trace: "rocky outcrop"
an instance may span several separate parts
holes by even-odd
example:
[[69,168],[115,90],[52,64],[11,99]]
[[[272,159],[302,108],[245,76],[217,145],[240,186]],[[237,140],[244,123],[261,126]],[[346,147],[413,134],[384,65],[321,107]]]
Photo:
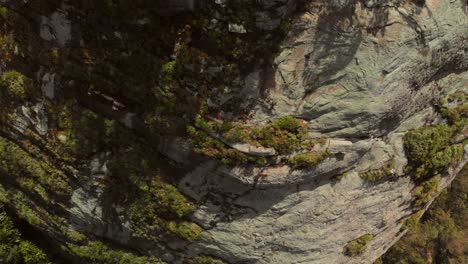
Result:
[[[122,10],[110,3],[96,8],[91,4],[56,1],[40,8],[18,9],[19,3],[1,2],[19,14],[27,13],[39,26],[24,52],[30,54],[7,66],[14,69],[19,64],[35,77],[40,96],[0,106],[6,117],[0,118],[0,139],[28,154],[8,161],[25,167],[26,177],[16,177],[10,166],[0,168],[0,201],[59,245],[95,240],[102,240],[149,257],[148,263],[156,263],[156,257],[171,263],[190,263],[200,256],[212,256],[230,263],[372,263],[405,233],[400,229],[405,219],[419,209],[426,210],[437,193],[447,186],[468,160],[466,124],[455,132],[451,144],[465,144],[461,157],[440,170],[441,180],[436,191],[421,209],[414,206],[415,185],[403,139],[407,132],[421,127],[454,122],[440,109],[445,105],[454,109],[467,102],[450,101],[446,104],[440,103],[456,94],[468,94],[468,17],[465,1],[420,1],[384,0],[299,1],[286,0],[242,2],[242,6],[218,0],[202,4],[197,1],[176,1],[171,12],[162,16],[152,3],[143,2],[118,23],[114,19],[122,16]],[[233,143],[209,129],[198,127],[206,136],[205,141],[225,150],[227,154],[263,160],[229,163],[214,159],[220,150],[213,147],[201,155],[196,153],[186,132],[197,115],[213,116],[219,127],[242,123],[246,128],[260,130],[281,117],[290,116],[300,119],[307,131],[301,136],[315,144],[284,153],[274,147],[247,142]],[[345,256],[344,248],[347,243],[366,234],[373,236],[362,255]],[[308,153],[326,153],[319,163],[312,166],[295,167],[287,160]],[[66,178],[66,190],[57,195],[54,189],[41,189],[44,184],[54,185],[47,175]],[[298,135],[286,130],[272,129],[271,134],[297,139]],[[372,182],[361,176],[374,173],[384,178]],[[190,19],[184,20],[177,14],[197,8],[198,14],[184,13]],[[21,181],[30,176],[35,181]]]
[[[348,143],[343,158],[331,158],[312,170],[291,173],[287,167],[271,168],[266,176],[254,181],[245,180],[255,175],[242,170],[226,170],[212,163],[205,163],[186,175],[179,186],[192,198],[204,202],[193,218],[207,229],[211,239],[189,246],[189,252],[207,252],[235,263],[372,263],[401,236],[400,230],[401,220],[412,214],[411,190],[415,185],[403,174],[406,161],[401,138],[406,131],[441,121],[433,109],[433,103],[456,91],[465,91],[468,82],[466,48],[468,43],[467,18],[462,2],[428,1],[422,7],[410,2],[399,3],[388,1],[347,4],[340,10],[330,10],[326,2],[316,1],[307,5],[307,11],[298,15],[287,38],[282,44],[282,51],[275,59],[275,74],[267,91],[273,105],[271,109],[258,108],[254,120],[260,121],[286,115],[292,115],[308,120],[309,131],[317,137],[334,137]],[[364,181],[357,175],[361,171],[382,167],[384,163],[393,159],[398,177],[388,182],[371,184]],[[375,235],[367,251],[360,257],[347,257],[342,253],[345,243],[367,233]],[[446,186],[466,161],[466,153],[464,159],[446,171],[442,186]],[[346,172],[346,176],[337,183],[332,177]]]

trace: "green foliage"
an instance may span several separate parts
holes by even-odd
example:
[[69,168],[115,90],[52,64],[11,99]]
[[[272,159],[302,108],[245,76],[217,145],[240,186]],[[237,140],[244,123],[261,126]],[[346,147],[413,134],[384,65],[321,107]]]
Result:
[[289,116],[285,116],[274,121],[269,125],[255,131],[254,136],[258,141],[261,145],[274,148],[277,151],[284,154],[293,152],[298,150],[302,148],[302,144],[305,140],[307,128],[306,127],[301,120]]
[[344,251],[345,255],[350,256],[354,256],[362,254],[366,249],[367,248],[367,244],[371,241],[373,237],[372,234],[365,234],[356,239],[349,242],[348,242],[344,248]]
[[0,16],[4,19],[6,20],[8,17],[9,12],[8,8],[4,7],[5,6],[0,6]]
[[2,211],[0,214],[0,263],[17,264],[49,264],[50,262],[47,255],[39,248],[29,241],[23,240],[19,231],[14,227],[13,223],[9,217]]
[[[442,192],[440,196],[436,199],[427,212],[421,218],[422,210],[405,221],[412,224],[404,224],[408,229],[406,235],[390,248],[382,258],[384,264],[403,264],[450,263],[467,263],[468,244],[466,242],[466,238],[468,234],[468,165],[464,168],[453,182],[450,188]],[[420,223],[416,220],[421,217]]]
[[[56,194],[60,195],[64,195],[70,192],[71,189],[66,178],[58,171],[57,171],[42,161],[36,159],[16,144],[4,138],[0,137],[0,171],[8,175],[12,176],[19,181],[22,179],[29,179],[36,183],[41,185]],[[34,188],[37,186],[33,185],[28,185],[35,189],[31,189],[32,192],[38,192],[39,188]]]
[[157,263],[152,261],[151,261],[146,257],[140,257],[130,253],[119,250],[114,250],[110,248],[101,242],[91,242],[84,246],[80,246],[73,244],[68,244],[68,248],[72,254],[77,255],[84,263],[103,264],[146,264]]
[[272,122],[271,126],[275,128],[280,130],[284,130],[298,135],[306,133],[307,130],[306,127],[301,120],[295,118],[291,116],[284,116]]
[[[255,163],[261,165],[266,162],[264,158],[260,157],[252,157],[245,154],[237,150],[231,148],[222,142],[210,136],[206,133],[194,127],[189,126],[187,130],[192,142],[195,151],[204,155],[221,160],[224,164],[229,165],[244,164],[250,162]],[[207,128],[212,129],[212,126],[208,123],[200,123]]]
[[250,130],[246,128],[240,127],[234,127],[230,129],[227,132],[223,134],[224,137],[227,141],[235,143],[238,142],[247,142],[251,141],[250,134]]
[[424,127],[407,133],[404,138],[404,144],[409,163],[410,172],[413,179],[417,181],[421,181],[438,174],[442,170],[452,163],[461,158],[463,151],[463,144],[450,145],[450,141],[454,133],[463,125],[454,125],[450,127],[446,125],[436,125],[438,126]]
[[405,219],[402,225],[401,230],[405,230],[415,228],[419,222],[420,218],[423,216],[424,212],[424,210],[420,210],[409,217]]
[[[131,132],[116,121],[108,119],[88,109],[81,107],[76,100],[69,100],[61,104],[53,105],[48,106],[49,115],[54,122],[58,123],[57,139],[54,147],[60,154],[63,159],[72,162],[82,162],[88,160],[90,156],[106,149],[120,145],[125,145],[131,140],[132,136]],[[58,140],[61,136],[65,140]]]
[[225,264],[227,263],[223,261],[212,257],[210,256],[198,256],[194,258],[193,261],[190,261],[191,264]]
[[441,179],[440,175],[438,175],[424,182],[413,190],[413,195],[415,198],[414,205],[418,207],[421,206],[425,205],[433,196],[437,191]]
[[312,152],[308,153],[300,154],[294,156],[288,160],[289,165],[293,168],[296,169],[304,169],[316,166],[324,160],[329,156],[329,152]]
[[284,154],[293,152],[294,151],[300,149],[302,140],[301,136],[284,130],[280,130],[273,126],[267,126],[259,131],[259,132],[256,136],[261,145],[273,148],[280,153]]
[[4,72],[0,78],[0,99],[6,100],[19,101],[26,101],[29,97],[33,95],[33,81],[21,73],[14,70],[10,71]]
[[375,260],[373,264],[383,264],[383,260],[380,258],[379,258]]
[[173,233],[184,239],[188,240],[189,241],[199,240],[202,236],[203,229],[199,226],[197,224],[184,221],[179,223],[178,222],[170,221],[167,225],[168,230]]
[[432,158],[429,162],[429,166],[433,171],[437,171],[449,165],[454,161],[458,160],[462,157],[463,153],[463,144],[457,144],[455,145],[449,146],[442,150],[434,154]]
[[367,181],[370,182],[378,182],[392,175],[393,175],[393,173],[394,161],[390,161],[381,168],[379,169],[370,170],[362,172],[359,173],[359,175],[362,179]]
[[169,62],[168,62],[162,66],[161,71],[163,78],[166,82],[172,82],[176,74],[177,66],[177,61],[171,61]]
[[133,228],[138,236],[146,236],[149,229],[150,230],[161,234],[169,232],[188,240],[195,240],[200,238],[202,230],[198,225],[180,220],[185,218],[195,211],[195,206],[188,201],[174,186],[163,182],[156,178],[148,185],[144,185],[140,187],[140,194],[138,199],[130,206],[130,220]]
[[273,148],[280,153],[290,153],[297,150],[304,149],[309,149],[313,147],[314,141],[306,139],[306,133],[307,129],[305,125],[301,120],[288,116],[280,118],[265,126],[254,128],[245,126],[240,123],[228,122],[220,123],[213,121],[208,121],[198,116],[195,120],[195,126],[188,126],[187,131],[191,139],[196,152],[221,160],[224,163],[230,165],[252,163],[262,166],[266,163],[266,159],[262,157],[251,156],[234,149],[215,138],[210,134],[221,136],[225,141],[233,143],[247,143],[254,146],[260,146]]
[[433,155],[437,153],[439,150],[448,145],[453,131],[446,125],[438,125],[431,127],[425,127],[415,130],[406,133],[404,139],[404,143],[408,159],[413,164],[424,164],[426,161],[431,159]]

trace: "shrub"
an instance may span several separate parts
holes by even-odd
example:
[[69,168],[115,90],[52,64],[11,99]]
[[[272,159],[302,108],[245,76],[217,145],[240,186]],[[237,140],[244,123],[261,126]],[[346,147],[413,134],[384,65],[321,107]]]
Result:
[[188,201],[174,186],[160,181],[156,178],[148,185],[144,185],[140,187],[140,193],[139,198],[134,201],[130,207],[130,220],[132,228],[137,236],[147,237],[154,233],[162,234],[173,233],[185,239],[192,240],[198,239],[201,235],[202,229],[195,224],[190,223],[182,220],[195,211],[195,206]]
[[161,71],[164,81],[169,82],[171,82],[174,78],[176,74],[177,66],[177,62],[175,61],[171,61],[166,63],[162,66]]
[[368,243],[372,240],[373,236],[370,234],[365,234],[358,238],[347,243],[347,244],[344,249],[344,251],[345,255],[350,256],[354,256],[362,254],[366,249]]
[[250,136],[250,132],[248,129],[241,127],[234,127],[230,129],[225,133],[224,132],[223,136],[227,141],[235,143],[238,142],[248,142],[251,140]]
[[184,239],[191,241],[197,240],[201,238],[203,230],[201,227],[194,223],[186,222],[182,222],[178,223],[171,220],[168,224],[168,230],[173,233]]
[[405,230],[414,228],[418,224],[420,219],[424,213],[424,210],[421,210],[417,212],[409,217],[405,219],[401,227],[401,230]]
[[288,162],[291,167],[295,169],[304,169],[316,166],[329,156],[329,152],[311,152],[309,153],[299,154],[289,159]]
[[437,175],[428,180],[424,182],[413,190],[413,196],[415,197],[414,204],[414,205],[419,207],[424,205],[431,199],[438,189],[441,178],[440,175]]
[[410,162],[417,165],[422,164],[426,161],[431,159],[432,156],[442,148],[448,145],[452,134],[452,130],[446,125],[438,125],[431,127],[425,127],[415,130],[409,132],[405,134],[404,139],[404,144],[407,155]]
[[293,117],[289,116],[285,116],[278,119],[272,122],[271,126],[277,129],[286,131],[297,134],[304,134],[307,130],[306,126],[302,123],[302,121]]
[[463,144],[456,144],[458,145],[454,145],[447,147],[443,150],[438,152],[431,158],[430,163],[430,168],[435,171],[442,169],[449,165],[453,162],[460,159],[462,157],[463,153]]
[[284,130],[279,130],[272,126],[262,128],[259,135],[257,135],[260,143],[264,146],[273,148],[280,153],[287,154],[285,153],[290,153],[296,150],[300,149],[301,145],[302,138],[298,137],[298,135],[292,133]]
[[5,98],[9,100],[20,101],[24,101],[32,95],[32,88],[33,84],[32,80],[20,73],[16,71],[12,70],[13,71],[8,71],[3,73],[0,79],[0,99]]
[[305,139],[307,129],[301,120],[290,117],[285,117],[278,119],[266,126],[253,128],[245,126],[239,123],[229,122],[219,123],[212,121],[207,121],[199,116],[195,120],[195,125],[187,128],[188,133],[196,152],[218,159],[227,165],[242,164],[248,162],[263,166],[267,160],[263,157],[250,156],[234,149],[217,139],[210,136],[210,133],[217,134],[223,137],[226,141],[234,143],[247,143],[256,146],[260,146],[273,148],[280,153],[289,153],[301,149],[308,149],[312,148],[315,141]]

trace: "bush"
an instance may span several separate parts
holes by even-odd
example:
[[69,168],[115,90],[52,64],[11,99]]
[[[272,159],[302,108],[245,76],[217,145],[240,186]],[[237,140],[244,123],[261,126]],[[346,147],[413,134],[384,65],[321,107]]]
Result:
[[307,129],[305,125],[304,126],[303,121],[290,116],[286,116],[278,119],[272,122],[271,126],[275,128],[280,130],[284,130],[295,134],[302,134],[306,133]]
[[411,229],[417,226],[421,217],[423,216],[424,212],[424,210],[420,210],[409,217],[405,219],[401,227],[402,232],[404,230]]
[[29,98],[32,94],[32,90],[33,84],[32,80],[20,73],[16,71],[12,70],[13,71],[8,71],[3,73],[0,79],[0,99],[4,98],[8,100],[19,101],[24,101]]
[[262,166],[267,163],[264,157],[250,156],[234,149],[217,139],[210,136],[209,133],[220,135],[228,142],[235,143],[247,143],[256,146],[260,146],[274,148],[277,152],[285,154],[302,149],[310,149],[313,145],[314,141],[305,139],[307,129],[301,120],[289,116],[278,119],[266,126],[253,128],[245,126],[239,123],[229,122],[219,123],[212,121],[207,121],[199,116],[195,120],[195,125],[187,128],[188,133],[196,152],[221,160],[224,163],[229,165],[242,164],[249,162]]
[[329,156],[329,152],[309,152],[311,153],[299,154],[289,159],[288,162],[291,167],[295,169],[304,169],[316,166],[324,160]]
[[434,155],[430,161],[430,168],[434,171],[440,170],[440,169],[444,168],[449,165],[453,162],[460,159],[462,156],[464,151],[463,146],[463,144],[456,144],[458,145],[454,145],[447,147],[443,150],[438,152]]
[[425,127],[415,130],[409,132],[405,134],[404,139],[404,144],[408,159],[411,163],[419,165],[424,163],[428,160],[430,160],[432,156],[444,147],[448,145],[453,131],[446,125],[439,125],[437,126],[429,127]]
[[175,61],[171,61],[166,63],[162,66],[161,71],[164,81],[169,82],[171,82],[174,78],[176,74],[177,66],[177,62]]
[[130,221],[133,229],[136,235],[145,237],[151,235],[148,233],[154,233],[164,234],[172,233],[188,240],[195,240],[200,238],[202,230],[198,225],[184,221],[182,220],[195,211],[195,206],[188,201],[174,186],[160,181],[158,179],[154,179],[151,184],[140,187],[140,196],[130,207]]
[[372,240],[373,236],[370,234],[366,234],[358,238],[347,243],[347,244],[344,249],[344,251],[345,255],[350,256],[354,256],[362,254],[366,249],[367,248],[367,244]]
[[177,222],[172,221],[168,223],[168,230],[173,233],[186,240],[191,241],[197,240],[201,238],[203,230],[201,227],[194,223],[186,222],[177,223]]
[[440,175],[438,175],[424,182],[413,190],[413,195],[415,198],[414,205],[419,207],[425,205],[433,196],[437,191],[438,189],[441,178]]

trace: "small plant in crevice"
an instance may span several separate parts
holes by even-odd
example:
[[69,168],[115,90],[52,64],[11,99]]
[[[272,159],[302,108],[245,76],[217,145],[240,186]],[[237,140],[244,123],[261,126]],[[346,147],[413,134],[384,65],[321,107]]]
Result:
[[362,179],[367,181],[370,182],[378,182],[383,180],[393,175],[394,175],[394,161],[392,160],[388,162],[381,168],[364,171],[359,173],[359,175]]
[[344,248],[344,254],[348,256],[354,256],[362,254],[366,249],[369,242],[373,239],[373,235],[371,234],[365,234],[356,239],[349,242],[348,242]]
[[305,169],[317,166],[319,164],[326,159],[330,155],[328,152],[324,151],[322,152],[314,152],[299,154],[292,157],[288,159],[288,164],[294,169]]

